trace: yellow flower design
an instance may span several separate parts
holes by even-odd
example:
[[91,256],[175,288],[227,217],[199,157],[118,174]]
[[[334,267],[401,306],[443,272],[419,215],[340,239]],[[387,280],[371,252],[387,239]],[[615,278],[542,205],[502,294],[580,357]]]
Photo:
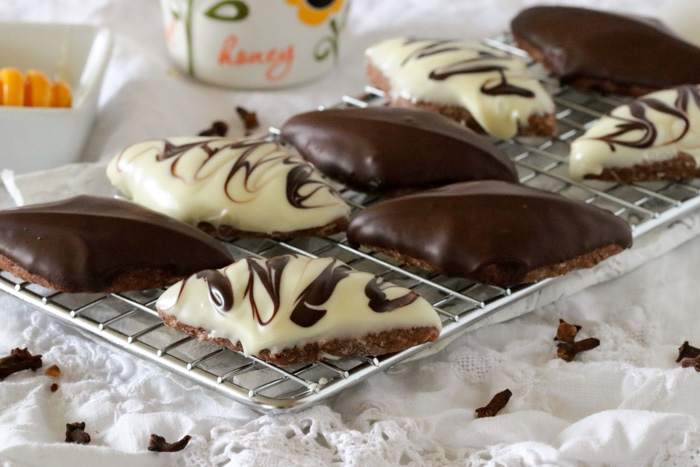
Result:
[[327,19],[329,15],[340,10],[345,0],[286,0],[287,3],[299,7],[298,16],[301,21],[307,25],[314,26],[321,24]]

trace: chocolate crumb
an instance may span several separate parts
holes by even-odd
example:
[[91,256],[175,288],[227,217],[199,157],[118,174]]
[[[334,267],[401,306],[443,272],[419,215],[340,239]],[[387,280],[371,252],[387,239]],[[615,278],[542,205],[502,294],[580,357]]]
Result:
[[557,344],[557,356],[562,359],[568,362],[572,361],[578,353],[598,347],[600,343],[599,339],[595,338],[587,338],[574,343],[562,342]]
[[513,393],[508,389],[507,389],[495,395],[491,400],[485,407],[476,408],[477,418],[493,417],[507,404]]
[[198,136],[216,136],[223,137],[227,135],[229,127],[228,124],[222,121],[214,121],[211,127],[204,130],[198,133]]
[[50,387],[51,392],[55,392],[59,389],[59,385],[57,383],[53,383]]
[[187,435],[180,440],[174,443],[167,443],[164,438],[160,436],[155,434],[151,434],[148,447],[148,451],[159,452],[175,452],[183,450],[186,447],[190,440],[192,436]]
[[11,351],[9,356],[0,359],[0,381],[14,373],[28,369],[35,371],[42,366],[42,362],[41,355],[37,355],[33,356],[28,352],[26,348],[22,349],[16,348]]
[[580,325],[568,324],[565,320],[561,319],[559,321],[559,325],[556,336],[553,340],[557,340],[570,343],[573,343],[576,336],[581,327]]
[[241,106],[237,106],[236,111],[240,117],[243,122],[246,131],[245,135],[247,136],[251,134],[251,132],[259,127],[259,123],[256,112],[251,112]]
[[66,437],[65,442],[69,443],[86,444],[90,443],[91,439],[89,434],[84,431],[85,427],[85,422],[77,422],[66,424]]
[[61,373],[60,368],[56,365],[52,365],[52,366],[46,369],[45,374],[52,377],[59,377]]
[[679,348],[679,354],[675,362],[680,362],[684,359],[688,358],[693,359],[700,356],[700,349],[694,347],[690,345],[688,341],[684,341],[682,345]]

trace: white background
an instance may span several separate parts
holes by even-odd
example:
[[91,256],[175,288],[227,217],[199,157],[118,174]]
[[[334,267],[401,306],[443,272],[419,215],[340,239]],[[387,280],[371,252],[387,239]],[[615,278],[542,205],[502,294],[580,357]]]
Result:
[[[699,346],[697,266],[700,262],[700,240],[694,240],[626,275],[511,321],[473,331],[432,357],[400,366],[389,374],[378,375],[324,404],[292,416],[263,416],[131,357],[95,343],[52,319],[6,298],[0,299],[0,355],[20,346],[44,355],[45,368],[55,363],[61,367],[60,389],[52,394],[48,389],[53,380],[39,372],[15,374],[0,383],[0,466],[97,465],[101,466],[152,465],[404,465],[692,465],[700,462],[698,422],[700,418],[700,374],[675,364],[676,349],[685,339]],[[0,20],[76,22],[107,25],[115,34],[115,48],[102,90],[99,113],[83,160],[107,160],[126,145],[138,140],[196,133],[218,118],[230,122],[232,136],[244,133],[233,109],[238,104],[258,112],[262,126],[278,125],[295,113],[337,101],[341,93],[358,94],[363,89],[363,48],[381,39],[397,35],[476,39],[503,31],[516,11],[535,2],[512,0],[355,0],[343,42],[340,66],[325,78],[305,86],[272,92],[237,92],[203,85],[173,75],[165,50],[157,0],[4,0],[0,5]],[[559,317],[584,326],[580,336],[601,338],[601,346],[568,364],[556,358],[553,338]],[[659,2],[647,0],[558,2],[651,15]],[[154,454],[146,451],[150,432],[175,440],[189,433],[194,437],[186,450],[177,454]],[[514,393],[510,402],[497,418],[474,420],[474,410],[506,387]],[[63,444],[65,422],[85,421],[93,442],[86,446]]]

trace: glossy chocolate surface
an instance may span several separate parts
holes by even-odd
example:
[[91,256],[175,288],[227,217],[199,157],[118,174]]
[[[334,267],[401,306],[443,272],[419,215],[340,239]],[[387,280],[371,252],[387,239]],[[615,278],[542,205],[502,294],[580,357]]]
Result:
[[524,186],[495,181],[484,181],[455,184],[379,203],[364,209],[351,222],[346,235],[351,242],[381,249],[396,251],[403,255],[426,262],[439,272],[448,276],[468,277],[492,264],[503,265],[521,272],[522,278],[529,271],[575,258],[611,244],[626,248],[632,244],[630,228],[625,221],[602,209],[555,194]]
[[117,275],[141,269],[164,270],[173,275],[181,277],[203,269],[223,267],[233,261],[225,246],[197,229],[129,202],[115,199],[86,196],[79,196],[67,200],[0,211],[0,253],[30,273],[42,277],[48,282],[68,289],[93,292],[105,290]]
[[301,155],[328,176],[362,192],[385,193],[434,187],[461,181],[492,179],[517,182],[517,175],[511,160],[487,140],[465,129],[460,125],[440,115],[416,109],[381,107],[332,109],[301,114],[290,119],[282,128],[282,138],[293,145]]
[[570,7],[555,7],[541,6],[527,9],[518,14],[511,23],[513,35],[526,41],[545,55],[555,69],[554,73],[565,83],[584,78],[610,82],[627,86],[638,86],[652,90],[687,84],[700,84],[700,49],[668,32],[662,27],[647,21],[600,11]]

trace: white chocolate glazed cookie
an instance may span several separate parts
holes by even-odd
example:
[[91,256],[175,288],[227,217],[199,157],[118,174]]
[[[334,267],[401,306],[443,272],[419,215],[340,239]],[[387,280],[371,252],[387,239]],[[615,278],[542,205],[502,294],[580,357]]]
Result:
[[288,153],[276,143],[257,140],[244,140],[225,138],[186,137],[140,142],[127,147],[111,161],[107,169],[107,174],[112,183],[134,202],[193,225],[208,224],[216,228],[227,226],[238,231],[260,233],[287,233],[319,228],[335,223],[344,224],[350,210],[335,190],[326,183],[315,169],[300,157]]
[[[393,347],[391,342],[383,343],[384,353],[437,339],[442,323],[435,309],[415,292],[388,282],[372,274],[358,271],[333,258],[311,258],[287,255],[266,260],[245,258],[219,270],[205,270],[172,286],[161,296],[156,305],[167,324],[208,340],[226,339],[233,344],[239,343],[245,355],[259,355],[265,348],[273,355],[292,348],[301,354],[306,345],[319,345],[311,359],[333,356],[345,356],[346,342],[357,342],[361,347],[369,335],[384,335],[406,344],[400,348]],[[323,344],[334,343],[338,345],[323,348]]]
[[528,128],[532,115],[547,116],[554,113],[554,105],[552,99],[537,80],[528,74],[526,64],[520,60],[496,53],[494,49],[475,42],[464,42],[441,40],[422,40],[400,37],[383,41],[367,49],[366,54],[369,64],[380,71],[389,81],[389,96],[392,101],[403,99],[413,102],[425,102],[441,105],[465,107],[485,132],[504,139],[516,136],[521,128]]
[[598,178],[606,170],[616,172],[603,178],[614,178],[624,181],[664,179],[676,179],[695,176],[700,160],[700,88],[695,85],[688,85],[655,92],[616,108],[596,122],[572,144],[569,169],[571,178],[577,180],[585,177]]

